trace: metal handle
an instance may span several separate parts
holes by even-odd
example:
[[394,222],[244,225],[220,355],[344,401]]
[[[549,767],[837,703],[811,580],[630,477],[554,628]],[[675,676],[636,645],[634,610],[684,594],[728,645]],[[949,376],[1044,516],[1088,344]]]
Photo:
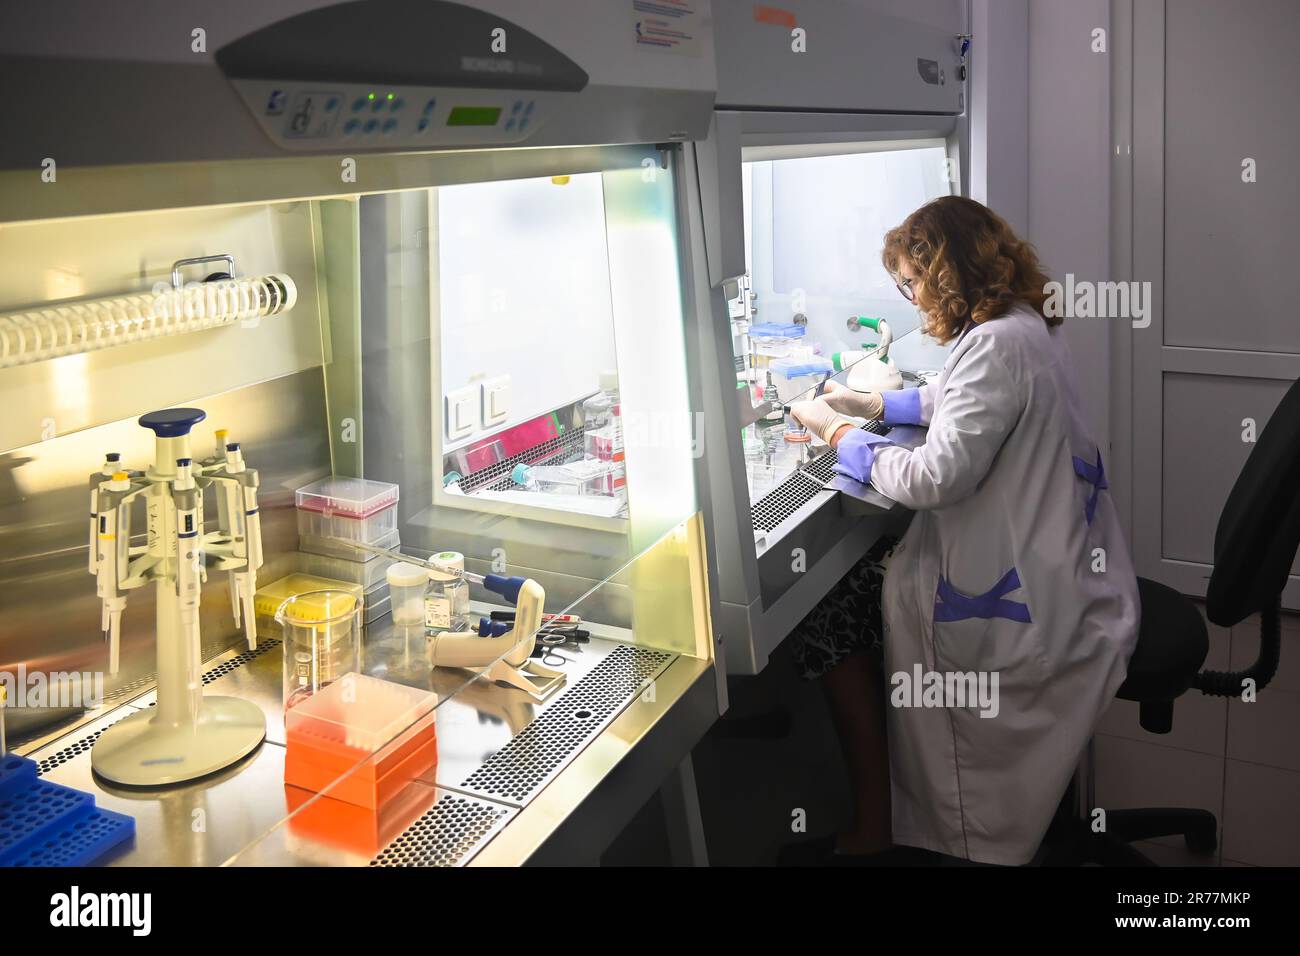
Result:
[[235,261],[232,254],[219,254],[217,255],[179,259],[173,263],[171,277],[174,288],[180,289],[184,286],[181,277],[181,270],[185,267],[193,265],[222,261],[226,262],[228,266],[227,272],[232,279],[236,276]]

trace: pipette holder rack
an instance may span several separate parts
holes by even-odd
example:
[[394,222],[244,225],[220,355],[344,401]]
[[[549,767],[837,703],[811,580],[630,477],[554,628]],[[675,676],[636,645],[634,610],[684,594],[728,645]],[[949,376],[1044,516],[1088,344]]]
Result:
[[[122,470],[116,455],[109,455],[100,475],[92,476],[92,545],[90,571],[96,575],[112,672],[118,669],[121,618],[129,592],[153,582],[156,598],[157,704],[111,726],[101,734],[91,753],[93,770],[111,781],[130,786],[161,786],[191,780],[235,763],[256,748],[265,735],[265,716],[255,704],[234,697],[203,696],[199,610],[202,587],[209,570],[228,572],[235,625],[242,624],[250,650],[256,646],[256,572],[263,562],[256,471],[244,466],[241,448],[218,432],[219,454],[195,463],[190,448],[190,429],[206,416],[201,409],[185,408],[151,412],[138,422],[156,433],[155,463],[143,472]],[[131,505],[140,498],[149,510],[147,543],[131,547]],[[218,527],[212,532],[205,531],[203,493],[218,494]]]

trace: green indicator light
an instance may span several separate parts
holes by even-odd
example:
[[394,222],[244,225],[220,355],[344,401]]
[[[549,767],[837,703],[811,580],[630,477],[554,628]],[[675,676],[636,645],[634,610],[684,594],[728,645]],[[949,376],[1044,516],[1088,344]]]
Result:
[[387,101],[391,101],[395,98],[395,94],[391,92],[387,94]]
[[367,97],[367,99],[372,101],[376,98],[376,94],[374,92],[370,92]]

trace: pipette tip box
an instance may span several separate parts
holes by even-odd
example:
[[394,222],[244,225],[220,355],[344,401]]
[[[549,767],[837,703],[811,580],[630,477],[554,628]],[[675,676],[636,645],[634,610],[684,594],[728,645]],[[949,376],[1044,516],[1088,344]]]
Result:
[[298,489],[295,494],[299,536],[310,538],[351,540],[366,544],[376,544],[397,532],[397,503],[399,499],[399,486],[391,483],[340,476],[330,476]]
[[296,490],[296,507],[300,510],[320,513],[327,516],[340,516],[357,520],[367,518],[396,504],[399,499],[399,486],[391,483],[339,476],[329,476]]
[[290,812],[289,830],[295,837],[371,858],[400,835],[436,801],[438,792],[430,772],[424,771],[421,776],[421,783],[406,786],[374,809],[339,800],[297,786],[285,785],[286,804]]
[[286,737],[285,784],[323,793],[332,798],[375,810],[415,779],[423,778],[436,762],[435,710],[437,694],[352,672],[287,710],[285,717]]
[[134,818],[96,807],[93,795],[41,779],[36,775],[37,765],[29,759],[12,754],[0,759],[0,866],[32,867],[49,866],[84,866],[93,864],[135,836]]

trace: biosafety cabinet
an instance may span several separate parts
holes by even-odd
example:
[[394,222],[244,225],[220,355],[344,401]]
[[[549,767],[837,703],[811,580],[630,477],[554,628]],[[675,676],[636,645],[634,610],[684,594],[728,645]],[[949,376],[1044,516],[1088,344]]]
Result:
[[945,350],[919,335],[917,310],[901,296],[879,260],[884,233],[928,200],[962,190],[961,172],[966,148],[961,4],[942,2],[902,6],[887,3],[849,4],[800,0],[771,7],[720,0],[713,5],[719,91],[710,134],[698,147],[708,251],[707,299],[712,330],[705,361],[715,399],[706,404],[711,438],[710,472],[726,667],[731,673],[756,674],[791,630],[882,534],[900,531],[909,516],[874,491],[835,477],[835,453],[812,440],[782,410],[794,401],[815,396],[828,378],[852,384],[865,378],[872,389],[915,385],[943,365]]
[[[54,2],[34,7],[0,39],[8,104],[0,161],[0,530],[6,558],[0,571],[0,667],[63,675],[72,703],[7,709],[9,738],[47,781],[93,793],[99,806],[134,819],[136,842],[115,860],[137,864],[446,864],[592,860],[665,776],[690,804],[689,750],[726,704],[716,675],[698,409],[705,404],[695,283],[704,237],[691,141],[705,137],[712,119],[715,73],[707,4],[685,4],[667,20],[599,0],[566,3],[568,17],[525,0],[281,1],[235,7],[169,3],[138,24],[100,3]],[[207,735],[215,700],[235,700],[247,740]],[[205,770],[169,747],[166,726],[187,728],[211,750]],[[361,695],[363,714],[331,698],[343,689]]]

